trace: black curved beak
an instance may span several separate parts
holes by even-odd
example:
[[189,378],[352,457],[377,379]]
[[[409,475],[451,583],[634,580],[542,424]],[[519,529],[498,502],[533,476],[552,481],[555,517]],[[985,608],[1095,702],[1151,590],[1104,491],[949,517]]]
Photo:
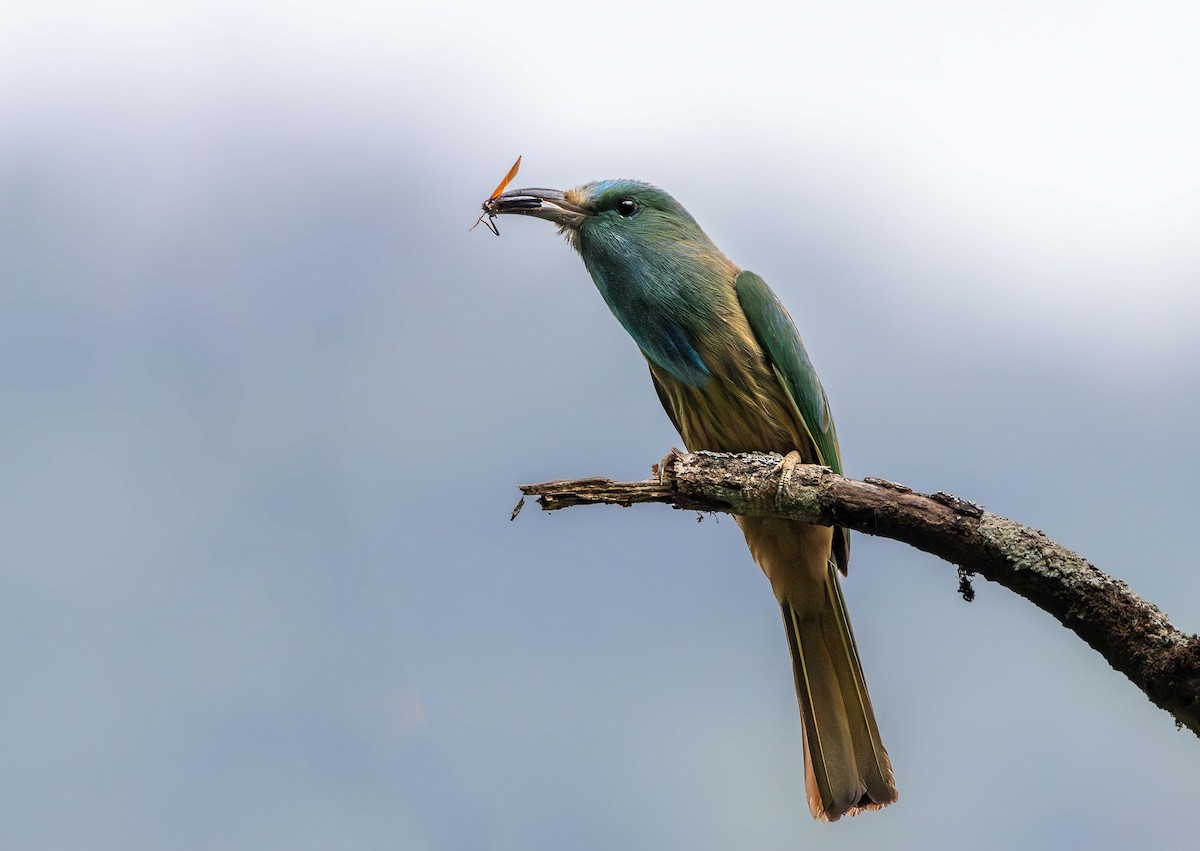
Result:
[[490,216],[509,214],[530,216],[547,220],[563,228],[576,229],[589,214],[586,208],[567,200],[563,192],[558,190],[538,188],[528,188],[510,191],[483,202],[483,211]]

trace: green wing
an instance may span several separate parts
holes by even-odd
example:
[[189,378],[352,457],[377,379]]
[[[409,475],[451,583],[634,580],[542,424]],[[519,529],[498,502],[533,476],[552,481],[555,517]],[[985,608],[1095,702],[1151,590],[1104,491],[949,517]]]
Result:
[[[791,317],[777,297],[762,278],[750,271],[743,271],[736,277],[735,290],[750,327],[791,399],[816,448],[820,463],[830,467],[840,475],[843,471],[837,436],[828,400]],[[848,540],[845,529],[836,529],[834,555],[840,569],[845,572],[848,561]]]

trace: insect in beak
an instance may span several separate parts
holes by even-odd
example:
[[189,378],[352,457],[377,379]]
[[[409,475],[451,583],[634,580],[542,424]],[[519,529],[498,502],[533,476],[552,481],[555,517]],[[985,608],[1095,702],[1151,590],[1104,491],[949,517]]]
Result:
[[[499,233],[495,220],[496,214],[489,209],[488,203],[499,196],[514,178],[518,172],[521,162],[521,156],[519,156],[513,165],[483,205],[484,212],[471,227],[469,230],[473,230],[478,224],[482,223],[498,237]],[[484,223],[485,215],[489,221]]]

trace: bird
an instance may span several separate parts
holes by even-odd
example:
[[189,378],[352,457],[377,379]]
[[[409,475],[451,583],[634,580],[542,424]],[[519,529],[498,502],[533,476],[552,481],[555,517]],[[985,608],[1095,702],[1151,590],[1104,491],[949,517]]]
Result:
[[[828,399],[789,313],[763,278],[734,264],[712,241],[689,212],[665,190],[636,180],[603,180],[564,190],[525,188],[497,195],[483,203],[485,214],[534,217],[552,222],[580,256],[605,303],[645,356],[658,398],[689,451],[777,452],[796,462],[824,465],[841,474],[842,459]],[[780,606],[790,651],[802,726],[806,797],[813,817],[824,822],[884,807],[898,799],[892,768],[877,726],[837,574],[848,571],[849,545],[847,529],[812,525],[785,518],[737,516],[751,554],[765,574]]]

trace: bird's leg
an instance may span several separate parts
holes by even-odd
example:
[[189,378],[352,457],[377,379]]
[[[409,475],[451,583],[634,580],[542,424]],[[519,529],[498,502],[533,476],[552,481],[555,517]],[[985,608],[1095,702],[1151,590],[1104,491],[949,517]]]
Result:
[[804,461],[798,451],[794,450],[786,455],[779,464],[780,473],[779,482],[777,489],[777,495],[782,498],[786,491],[791,478],[797,465]]
[[673,465],[676,460],[686,454],[681,450],[673,447],[659,462],[652,467],[652,475],[656,476],[660,484],[666,484],[673,474]]

